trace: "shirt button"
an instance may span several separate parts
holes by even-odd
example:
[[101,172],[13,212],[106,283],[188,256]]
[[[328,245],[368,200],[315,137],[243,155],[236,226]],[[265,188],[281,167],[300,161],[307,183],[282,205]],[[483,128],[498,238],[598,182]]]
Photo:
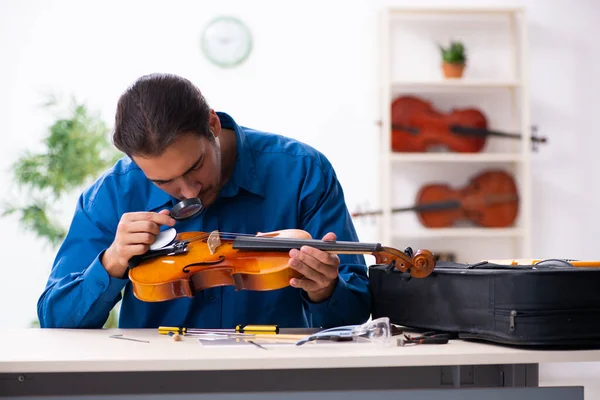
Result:
[[214,303],[216,300],[215,296],[210,296],[209,299],[210,302]]
[[102,282],[99,282],[99,284],[100,288],[104,288],[105,286],[106,285]]

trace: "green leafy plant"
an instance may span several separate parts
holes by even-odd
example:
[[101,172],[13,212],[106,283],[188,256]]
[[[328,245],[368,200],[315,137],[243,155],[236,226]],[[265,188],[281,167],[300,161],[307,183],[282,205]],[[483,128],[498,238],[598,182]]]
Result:
[[462,42],[458,41],[451,41],[449,47],[445,48],[441,45],[438,45],[441,51],[442,60],[447,63],[454,64],[465,64],[467,59],[465,48]]
[[[122,154],[112,147],[108,138],[109,129],[99,116],[91,113],[86,105],[73,99],[65,116],[59,116],[49,128],[48,133],[43,140],[43,152],[25,151],[12,166],[13,179],[18,189],[25,192],[3,206],[2,216],[20,214],[19,222],[22,226],[53,247],[57,247],[65,238],[67,229],[52,217],[59,214],[57,205],[68,196],[81,189],[114,163]],[[115,309],[114,308],[104,327],[116,327]],[[49,108],[59,105],[54,97],[44,105]],[[40,326],[36,320],[31,326]]]

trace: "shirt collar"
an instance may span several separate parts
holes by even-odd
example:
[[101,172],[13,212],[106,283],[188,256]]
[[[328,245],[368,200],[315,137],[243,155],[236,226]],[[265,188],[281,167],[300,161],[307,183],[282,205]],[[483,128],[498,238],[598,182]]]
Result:
[[225,113],[221,112],[217,112],[222,128],[234,130],[237,139],[236,152],[236,163],[234,171],[231,177],[222,190],[221,196],[227,197],[231,197],[237,194],[240,188],[257,195],[264,197],[264,189],[263,182],[259,180],[256,167],[256,162],[254,156],[254,152],[250,145],[245,129],[237,124],[232,117]]
[[[222,128],[234,130],[237,140],[236,153],[236,163],[234,171],[228,182],[222,189],[221,196],[226,197],[231,197],[237,194],[240,188],[260,196],[264,198],[264,188],[263,183],[259,181],[256,169],[256,165],[253,152],[249,145],[247,135],[243,128],[238,125],[232,117],[223,112],[217,112]],[[176,204],[177,199],[171,196],[153,183],[148,181],[151,186],[149,198],[146,206],[147,210],[154,210],[160,207],[167,206],[171,207]]]

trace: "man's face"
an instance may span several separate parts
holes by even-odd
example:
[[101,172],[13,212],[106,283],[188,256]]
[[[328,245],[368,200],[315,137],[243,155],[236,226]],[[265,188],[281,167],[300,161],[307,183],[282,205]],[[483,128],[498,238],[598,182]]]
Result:
[[221,188],[221,153],[218,138],[215,143],[205,137],[192,134],[186,134],[181,136],[160,156],[153,158],[132,157],[136,164],[140,167],[147,177],[161,189],[180,200],[197,197],[201,199],[203,204],[206,208],[215,201]]

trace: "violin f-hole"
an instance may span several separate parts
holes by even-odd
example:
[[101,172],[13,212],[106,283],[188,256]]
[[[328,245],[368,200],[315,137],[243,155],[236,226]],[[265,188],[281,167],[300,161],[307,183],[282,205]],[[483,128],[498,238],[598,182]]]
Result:
[[225,259],[225,257],[221,255],[218,260],[211,261],[197,262],[190,264],[187,265],[182,268],[182,272],[187,273],[192,272],[188,269],[195,266],[203,266],[216,265],[222,263]]

